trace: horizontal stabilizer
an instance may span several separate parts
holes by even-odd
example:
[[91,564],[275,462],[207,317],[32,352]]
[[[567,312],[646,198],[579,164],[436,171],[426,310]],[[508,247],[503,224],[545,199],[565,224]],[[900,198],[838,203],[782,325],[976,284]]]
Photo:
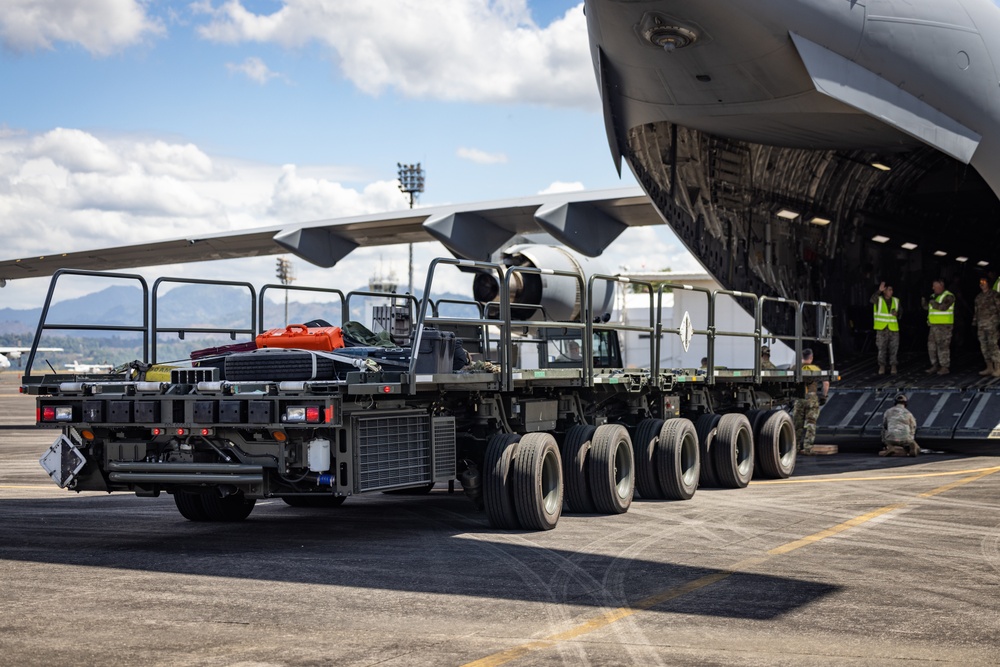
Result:
[[859,110],[909,135],[966,164],[970,163],[982,136],[883,78],[848,59],[795,33],[789,33],[818,91]]

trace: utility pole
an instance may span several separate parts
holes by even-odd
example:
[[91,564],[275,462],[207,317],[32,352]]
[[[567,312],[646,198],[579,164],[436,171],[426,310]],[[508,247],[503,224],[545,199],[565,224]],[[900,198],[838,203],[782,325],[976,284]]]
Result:
[[[291,261],[284,257],[278,257],[276,263],[276,277],[280,280],[281,284],[286,286],[291,284],[295,279],[295,277]],[[285,325],[287,328],[288,322],[288,290],[283,290],[285,293]]]
[[[399,189],[405,194],[409,194],[409,205],[412,210],[416,196],[424,191],[424,174],[420,163],[415,164],[407,164],[397,163],[399,184]],[[414,295],[414,287],[413,270],[414,266],[413,257],[413,243],[408,244],[409,256],[409,268],[408,272],[409,282],[409,293]]]

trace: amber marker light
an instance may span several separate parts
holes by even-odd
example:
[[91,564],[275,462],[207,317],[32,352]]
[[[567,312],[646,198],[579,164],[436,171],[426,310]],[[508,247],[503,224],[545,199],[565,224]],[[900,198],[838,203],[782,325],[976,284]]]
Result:
[[287,439],[287,434],[282,431],[276,431],[271,434],[275,440],[279,442],[285,442]]
[[90,441],[94,440],[95,434],[91,431],[86,429],[81,431],[81,435],[83,439]]

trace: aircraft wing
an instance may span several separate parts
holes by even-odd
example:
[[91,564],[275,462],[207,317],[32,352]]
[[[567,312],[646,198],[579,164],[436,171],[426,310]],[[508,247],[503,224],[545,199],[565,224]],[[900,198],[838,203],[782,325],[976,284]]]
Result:
[[[22,353],[28,352],[32,351],[30,347],[20,347],[0,346],[0,355],[14,355],[16,359]],[[63,348],[57,347],[39,347],[37,351],[63,351]]]
[[0,284],[13,279],[50,276],[58,269],[116,270],[148,266],[291,253],[318,266],[331,267],[357,247],[439,241],[457,256],[466,259],[486,260],[517,234],[547,232],[572,249],[589,256],[598,256],[626,227],[664,224],[646,195],[638,188],[540,195],[500,201],[410,209],[379,214],[321,220],[313,222],[259,228],[138,244],[0,261]]

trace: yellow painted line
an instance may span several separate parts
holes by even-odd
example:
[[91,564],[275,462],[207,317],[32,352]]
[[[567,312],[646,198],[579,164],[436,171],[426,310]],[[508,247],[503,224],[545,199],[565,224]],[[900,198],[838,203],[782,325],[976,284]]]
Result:
[[[734,564],[728,568],[647,597],[628,607],[621,607],[581,623],[567,630],[493,654],[466,664],[462,667],[497,667],[534,652],[550,648],[560,642],[574,639],[606,627],[618,621],[663,603],[719,582],[745,569],[765,563],[773,557],[786,554],[863,524],[892,511],[905,507],[905,502],[882,507],[806,537],[785,544],[768,551],[766,556],[749,558]],[[931,497],[962,485],[975,481],[1000,470],[999,466],[989,468],[952,472],[883,477],[882,479],[896,479],[977,473],[963,479],[941,486],[919,495],[918,497]],[[814,480],[819,481],[839,481],[835,480]],[[863,480],[877,478],[857,478]]]
[[987,469],[969,477],[956,481],[921,494],[917,497],[925,498],[934,496],[959,486],[975,481],[998,471],[997,467],[993,469]]
[[53,488],[57,489],[60,487],[56,486],[47,484],[39,484],[35,485],[0,485],[0,490],[5,489],[46,489]]
[[760,481],[752,481],[750,485],[800,484],[833,483],[851,481],[879,481],[936,477],[965,475],[976,473],[990,474],[994,472],[1000,471],[1000,466],[946,472],[867,476],[863,477],[845,477],[814,479],[791,479]]
[[768,555],[781,555],[822,540],[867,522],[891,511],[902,508],[904,504],[895,504],[880,508],[809,536],[800,539],[775,548],[768,551]]

